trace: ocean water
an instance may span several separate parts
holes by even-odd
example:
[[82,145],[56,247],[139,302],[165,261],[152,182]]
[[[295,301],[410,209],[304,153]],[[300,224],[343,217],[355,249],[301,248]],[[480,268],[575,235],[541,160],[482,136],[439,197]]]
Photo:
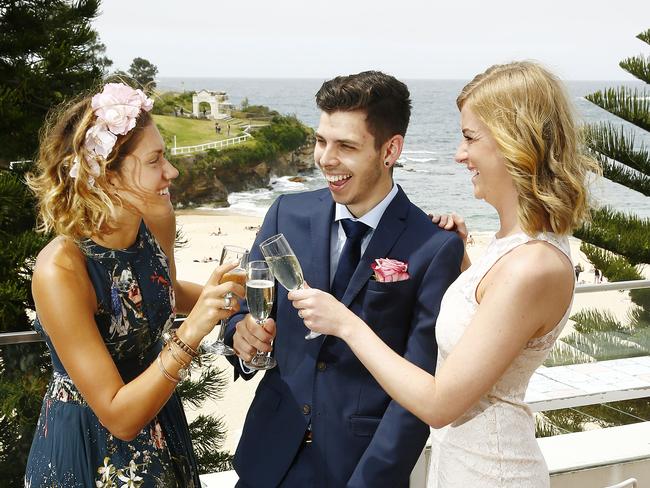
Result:
[[[470,175],[463,165],[455,164],[453,157],[460,139],[459,118],[455,100],[466,80],[405,80],[411,92],[413,110],[401,160],[405,168],[395,168],[394,180],[403,187],[411,200],[425,211],[439,213],[454,211],[464,216],[471,231],[495,231],[498,221],[495,211],[488,204],[473,197]],[[324,80],[309,79],[160,78],[158,88],[178,91],[203,89],[228,92],[231,102],[237,105],[246,97],[251,104],[266,105],[284,114],[293,114],[306,124],[314,128],[318,126],[319,112],[315,104],[314,96]],[[230,194],[229,201],[232,209],[250,214],[263,215],[274,200],[281,193],[302,191],[324,187],[327,183],[317,171],[303,183],[291,183],[287,177],[272,179],[271,188]],[[610,121],[631,127],[637,135],[637,141],[650,147],[650,136],[604,111],[584,99],[585,95],[602,88],[624,85],[643,88],[645,84],[628,82],[570,81],[567,86],[581,120],[585,122]],[[604,179],[594,184],[593,195],[598,201],[624,211],[631,211],[642,217],[650,217],[650,198]]]

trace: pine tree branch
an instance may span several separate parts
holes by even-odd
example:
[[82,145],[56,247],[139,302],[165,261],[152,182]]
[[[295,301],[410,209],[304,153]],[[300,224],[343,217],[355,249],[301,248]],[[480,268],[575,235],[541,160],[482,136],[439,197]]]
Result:
[[232,457],[229,453],[221,451],[226,434],[226,428],[222,419],[213,416],[199,415],[189,426],[190,433],[199,466],[200,472],[212,472],[223,471],[232,469]]
[[650,57],[644,59],[643,55],[638,55],[640,56],[629,57],[620,62],[619,66],[626,71],[637,78],[647,83],[650,83]]
[[586,99],[607,111],[647,131],[650,131],[650,96],[647,92],[620,86],[619,88],[609,88],[604,91],[598,91],[592,94],[586,96]]
[[636,36],[639,39],[648,44],[650,44],[650,29],[645,30],[647,31],[642,32]]
[[[635,216],[622,213],[607,207],[591,210],[591,222],[576,230],[574,235],[585,242],[624,257],[629,260],[632,265],[642,263],[650,263],[650,219],[640,219]],[[595,256],[587,255],[593,263],[603,271],[610,281],[618,281],[632,279],[642,279],[641,275],[636,272],[632,274],[625,272],[623,276],[615,276],[605,273],[605,263],[596,263],[590,258],[595,257],[605,260],[605,256],[601,257],[599,253],[591,253]]]
[[190,424],[189,429],[194,444],[198,445],[197,454],[203,450],[215,449],[216,450],[220,449],[225,439],[225,433],[226,427],[222,418],[211,415],[202,415],[197,416]]
[[187,237],[183,231],[181,225],[177,225],[175,236],[174,249],[176,250],[186,248],[189,246],[189,241]]
[[599,124],[591,124],[584,126],[585,141],[588,147],[595,151],[650,177],[650,156],[643,142],[639,148],[635,148],[635,133],[631,130],[625,131],[623,126],[616,126],[610,123],[603,123]]
[[[199,408],[203,402],[209,398],[215,400],[221,399],[223,395],[223,391],[228,384],[227,372],[211,365],[203,368],[199,378],[195,379],[191,379],[183,382],[177,387],[177,391],[184,404],[193,406],[195,408]],[[204,364],[211,364],[212,360],[202,358]]]
[[585,309],[578,312],[569,318],[576,323],[573,328],[578,332],[586,334],[587,333],[596,331],[601,332],[625,332],[626,330],[610,311],[601,311],[590,309]]
[[639,192],[650,197],[650,177],[626,167],[608,158],[603,154],[592,152],[592,154],[599,163],[603,171],[603,176],[608,179],[622,185]]

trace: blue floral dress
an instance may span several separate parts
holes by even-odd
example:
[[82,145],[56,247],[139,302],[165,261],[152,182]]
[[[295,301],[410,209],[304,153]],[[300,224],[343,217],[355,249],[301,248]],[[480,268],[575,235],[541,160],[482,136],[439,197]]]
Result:
[[[152,421],[142,429],[136,438],[128,442],[115,438],[99,421],[66,372],[50,340],[46,337],[53,364],[53,377],[47,389],[27,464],[25,486],[33,488],[40,487],[84,488],[91,487],[168,487],[197,488],[201,486],[186,419],[179,397],[175,393]],[[155,359],[162,346],[161,335],[173,323],[175,302],[166,256],[143,222],[135,243],[127,249],[117,250],[105,248],[89,240],[83,241],[80,245],[86,256],[87,269],[95,290],[98,306],[95,318],[98,329],[125,383],[142,373]],[[37,317],[36,329],[45,335]]]

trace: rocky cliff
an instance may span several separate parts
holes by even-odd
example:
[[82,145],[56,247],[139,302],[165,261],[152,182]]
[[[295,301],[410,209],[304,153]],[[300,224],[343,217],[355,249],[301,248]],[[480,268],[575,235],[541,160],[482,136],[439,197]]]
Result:
[[183,172],[188,173],[194,165],[200,164],[206,156],[199,154],[176,159],[174,163],[181,172],[174,199],[179,207],[203,206],[228,207],[228,193],[249,190],[270,186],[271,177],[308,174],[314,171],[313,154],[314,138],[309,136],[306,143],[297,149],[279,155],[269,159],[245,165],[208,166],[198,175],[193,175],[190,185],[183,182]]

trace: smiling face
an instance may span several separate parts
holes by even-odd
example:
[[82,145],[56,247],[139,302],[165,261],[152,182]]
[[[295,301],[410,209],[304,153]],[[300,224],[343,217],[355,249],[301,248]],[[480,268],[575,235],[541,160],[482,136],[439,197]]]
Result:
[[471,111],[469,104],[465,104],[461,111],[461,127],[463,139],[458,148],[455,157],[456,162],[464,164],[471,173],[471,180],[473,184],[475,198],[483,199],[497,209],[508,202],[517,201],[517,193],[513,180],[506,167],[506,160],[499,148],[489,128]]
[[328,186],[333,198],[337,203],[345,205],[357,217],[361,217],[379,203],[392,189],[392,178],[390,169],[399,155],[403,138],[396,135],[378,149],[375,145],[375,138],[368,130],[365,111],[357,110],[355,111],[337,111],[330,113],[322,112],[316,135],[314,154],[315,163],[320,168],[328,182]]
[[172,208],[169,192],[171,181],[179,175],[178,171],[165,157],[164,153],[165,145],[155,124],[151,123],[144,127],[139,140],[130,154],[125,157],[119,172],[119,178],[114,178],[114,184],[121,200],[126,208],[144,217],[152,217],[168,214]]

